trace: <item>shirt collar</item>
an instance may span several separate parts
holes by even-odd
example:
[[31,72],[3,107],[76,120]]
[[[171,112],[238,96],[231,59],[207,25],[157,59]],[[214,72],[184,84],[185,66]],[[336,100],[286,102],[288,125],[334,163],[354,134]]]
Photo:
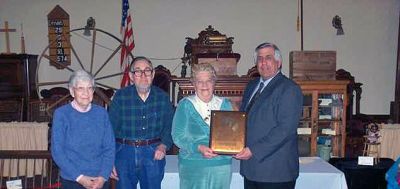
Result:
[[263,82],[264,84],[263,89],[267,86],[269,82],[281,72],[280,69],[274,76],[266,80],[264,80],[261,76],[260,79],[259,83]]
[[86,109],[84,109],[80,107],[79,106],[75,100],[74,99],[71,103],[71,106],[76,110],[79,112],[84,113],[90,111],[91,107],[91,103],[88,105]]
[[196,110],[208,126],[209,124],[210,126],[211,114],[211,110],[220,110],[223,100],[222,98],[214,95],[213,96],[209,103],[204,102],[196,95],[191,95],[193,96],[189,96],[188,98],[192,103]]

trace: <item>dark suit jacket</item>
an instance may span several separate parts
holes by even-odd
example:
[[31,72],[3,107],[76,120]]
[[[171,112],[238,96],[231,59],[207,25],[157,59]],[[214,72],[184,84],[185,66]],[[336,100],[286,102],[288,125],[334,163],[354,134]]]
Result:
[[[280,73],[278,73],[263,90],[248,113],[247,124],[246,146],[250,149],[253,155],[249,160],[242,160],[240,171],[241,175],[252,181],[263,182],[283,182],[294,181],[298,177],[299,171],[299,166],[297,136],[297,130],[302,110],[303,96],[300,88],[296,83]],[[259,78],[249,82],[245,91],[242,102],[241,111],[244,111],[250,99],[253,92],[259,83]]]

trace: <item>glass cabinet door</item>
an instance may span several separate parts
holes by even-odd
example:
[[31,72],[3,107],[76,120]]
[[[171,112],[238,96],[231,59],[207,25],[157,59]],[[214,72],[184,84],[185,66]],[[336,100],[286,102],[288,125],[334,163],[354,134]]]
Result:
[[340,156],[341,152],[342,140],[342,129],[346,128],[342,125],[343,113],[343,94],[337,93],[330,93],[326,94],[322,93],[323,94],[318,94],[318,111],[317,128],[318,126],[317,135],[317,155],[326,160],[329,160],[330,157],[336,157]]
[[313,111],[312,94],[304,94],[303,101],[303,107],[301,119],[297,130],[298,134],[298,138],[299,154],[301,156],[311,156],[312,154],[311,146],[313,145],[311,144],[312,138],[312,128],[314,120],[313,119],[312,113]]

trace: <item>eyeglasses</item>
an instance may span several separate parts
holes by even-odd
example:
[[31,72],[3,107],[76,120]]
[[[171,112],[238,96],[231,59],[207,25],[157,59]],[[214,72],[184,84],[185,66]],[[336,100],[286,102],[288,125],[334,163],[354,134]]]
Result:
[[261,56],[257,56],[256,60],[258,64],[259,63],[266,62],[270,62],[274,60],[274,57],[272,55],[268,55],[264,57]]
[[94,87],[73,87],[77,92],[81,93],[86,92],[93,93],[94,91]]
[[146,76],[151,76],[153,72],[153,69],[147,69],[143,70],[134,70],[130,72],[133,73],[136,77],[140,77],[144,74]]

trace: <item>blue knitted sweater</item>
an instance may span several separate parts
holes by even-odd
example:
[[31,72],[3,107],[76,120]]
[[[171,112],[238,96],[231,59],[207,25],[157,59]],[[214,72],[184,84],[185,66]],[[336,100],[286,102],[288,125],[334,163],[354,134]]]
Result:
[[53,120],[51,140],[51,151],[53,158],[60,169],[61,177],[67,180],[75,181],[79,175],[93,176],[94,177],[101,176],[107,180],[110,176],[115,157],[115,140],[112,128],[106,110],[98,105],[92,104],[91,109],[87,112],[83,113],[76,110],[69,103],[57,109],[54,114]]

